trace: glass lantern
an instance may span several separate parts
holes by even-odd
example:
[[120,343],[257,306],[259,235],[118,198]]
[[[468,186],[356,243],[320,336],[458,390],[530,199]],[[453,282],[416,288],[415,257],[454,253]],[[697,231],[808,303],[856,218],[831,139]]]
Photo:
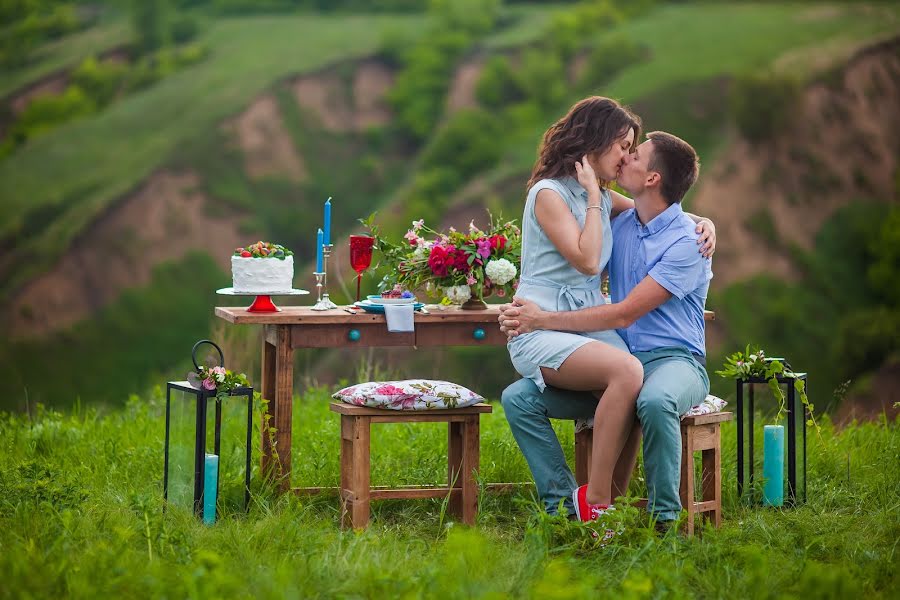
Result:
[[[190,381],[169,381],[166,390],[166,417],[164,478],[163,485],[166,504],[190,509],[207,523],[215,522],[217,507],[233,504],[241,505],[244,511],[249,509],[250,494],[253,387],[236,387],[223,395]],[[212,358],[205,361],[208,367],[224,365],[224,356],[219,346],[209,340],[200,340],[192,348],[192,358],[195,368],[199,369],[197,351],[201,345],[208,344],[218,352],[218,363]]]
[[[788,504],[793,505],[800,500],[805,501],[807,496],[806,482],[807,478],[806,427],[808,413],[795,388],[795,380],[803,380],[808,389],[807,373],[795,373],[790,378],[779,374],[776,378],[779,386],[786,385],[786,454],[785,465],[787,472],[787,488],[786,499]],[[743,497],[746,481],[752,490],[754,479],[754,388],[756,384],[768,385],[768,380],[762,376],[736,380],[737,405],[736,409],[737,441],[737,488],[739,497]],[[790,370],[790,365],[782,358],[767,358],[768,361],[777,360],[781,362]],[[748,391],[745,398],[745,385]]]

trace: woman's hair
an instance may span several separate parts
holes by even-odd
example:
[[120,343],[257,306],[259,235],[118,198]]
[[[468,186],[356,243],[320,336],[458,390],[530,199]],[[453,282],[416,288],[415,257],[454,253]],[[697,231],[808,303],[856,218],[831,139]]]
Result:
[[575,173],[574,163],[587,154],[607,151],[619,138],[627,133],[628,129],[634,129],[635,135],[632,147],[640,140],[641,124],[640,118],[614,100],[598,96],[592,96],[584,99],[575,104],[566,115],[553,124],[545,133],[539,149],[539,154],[526,188],[531,188],[537,181],[547,178],[558,178]]

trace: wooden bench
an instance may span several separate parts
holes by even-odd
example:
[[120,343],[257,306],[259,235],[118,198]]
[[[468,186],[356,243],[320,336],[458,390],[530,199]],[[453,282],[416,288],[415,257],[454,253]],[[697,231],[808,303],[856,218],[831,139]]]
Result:
[[[401,411],[357,406],[339,402],[330,404],[331,410],[341,415],[341,478],[340,491],[342,527],[367,528],[370,516],[370,501],[389,498],[400,499],[433,498],[449,497],[448,512],[469,525],[474,525],[478,506],[478,490],[475,477],[479,468],[480,450],[480,414],[493,412],[491,405],[480,403],[466,408],[423,411]],[[447,487],[431,486],[409,486],[397,489],[373,488],[370,482],[370,428],[372,423],[407,423],[412,422],[448,422],[448,483]]]
[[[703,415],[684,417],[681,421],[682,450],[680,496],[681,504],[688,514],[685,526],[687,535],[693,535],[696,516],[707,516],[716,527],[720,527],[722,514],[721,499],[721,447],[720,424],[733,419],[733,412],[716,412]],[[585,428],[575,434],[575,477],[579,486],[587,483],[590,470],[593,429]],[[701,487],[702,491],[701,500],[695,498],[694,455],[697,451],[702,453]],[[636,504],[646,506],[647,500],[643,499]]]

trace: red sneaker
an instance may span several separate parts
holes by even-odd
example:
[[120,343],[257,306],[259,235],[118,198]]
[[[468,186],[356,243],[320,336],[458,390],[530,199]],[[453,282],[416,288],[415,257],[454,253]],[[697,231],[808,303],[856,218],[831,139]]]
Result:
[[576,514],[579,520],[583,522],[587,522],[596,520],[609,511],[615,510],[613,506],[602,504],[589,504],[586,499],[587,489],[587,485],[582,485],[573,491],[572,496]]

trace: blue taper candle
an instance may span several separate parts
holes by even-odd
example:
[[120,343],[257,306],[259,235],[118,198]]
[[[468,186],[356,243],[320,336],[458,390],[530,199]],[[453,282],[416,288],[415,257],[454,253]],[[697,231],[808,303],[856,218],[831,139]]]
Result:
[[331,223],[331,197],[329,197],[324,206],[324,245],[330,245]]
[[206,524],[213,524],[216,519],[216,506],[217,498],[218,478],[219,456],[214,454],[205,454],[203,510],[203,522]]
[[316,253],[316,272],[321,274],[323,265],[323,231],[320,227],[317,232]]
[[763,496],[763,505],[779,507],[783,505],[784,497],[784,427],[780,425],[766,425],[764,429],[764,452],[763,475],[764,479]]

